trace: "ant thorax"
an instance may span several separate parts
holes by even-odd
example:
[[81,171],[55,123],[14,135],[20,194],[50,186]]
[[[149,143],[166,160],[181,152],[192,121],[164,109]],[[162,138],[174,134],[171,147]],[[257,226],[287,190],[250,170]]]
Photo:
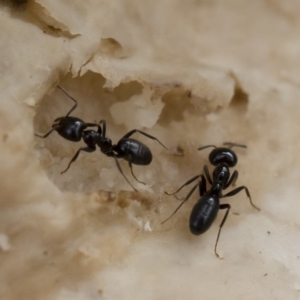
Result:
[[107,138],[104,138],[100,137],[97,142],[97,144],[100,148],[102,153],[106,154],[111,152],[112,150],[112,143],[111,139]]
[[90,146],[95,147],[97,143],[98,135],[99,135],[96,131],[92,130],[86,130],[82,132],[82,137],[85,143]]
[[213,181],[215,184],[219,184],[222,189],[228,181],[230,176],[230,171],[228,165],[224,163],[222,163],[215,168],[213,172]]

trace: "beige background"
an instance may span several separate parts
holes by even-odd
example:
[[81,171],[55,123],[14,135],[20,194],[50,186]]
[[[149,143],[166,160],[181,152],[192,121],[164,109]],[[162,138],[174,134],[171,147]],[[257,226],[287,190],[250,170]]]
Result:
[[[300,286],[299,235],[299,165],[300,54],[299,29],[300,4],[297,0],[225,1],[190,0],[186,1],[95,1],[58,1],[40,0],[18,8],[6,1],[0,3],[1,100],[0,105],[0,183],[0,299],[221,299],[298,299]],[[209,150],[198,152],[197,147],[208,144],[221,145],[225,140],[247,144],[248,149],[236,149],[240,161],[236,168],[240,174],[237,185],[247,185],[255,203],[262,209],[259,213],[251,207],[244,192],[221,202],[231,204],[232,208],[221,235],[218,250],[223,259],[216,259],[213,250],[219,224],[224,214],[223,210],[209,231],[200,237],[194,236],[188,231],[188,216],[197,197],[196,193],[170,221],[161,225],[179,203],[175,198],[164,196],[163,191],[173,191],[190,178],[202,172],[203,165],[208,163]],[[184,156],[173,155],[154,142],[138,135],[135,136],[151,148],[154,158],[150,166],[134,166],[135,175],[149,185],[144,186],[134,181],[124,160],[122,167],[139,192],[135,194],[117,170],[114,161],[98,151],[92,154],[83,153],[66,174],[60,174],[81,144],[68,142],[55,133],[45,140],[34,138],[34,132],[43,133],[49,130],[54,119],[67,113],[73,103],[54,87],[59,83],[78,100],[79,106],[74,115],[91,122],[105,118],[108,124],[107,132],[115,144],[127,132],[134,128],[141,129],[157,137],[173,150],[180,148],[184,150]],[[179,196],[188,194],[188,187]]]

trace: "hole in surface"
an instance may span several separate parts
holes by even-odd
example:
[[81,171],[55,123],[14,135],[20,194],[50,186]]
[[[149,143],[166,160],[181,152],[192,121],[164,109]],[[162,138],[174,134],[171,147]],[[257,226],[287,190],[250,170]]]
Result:
[[160,116],[159,121],[160,124],[165,125],[173,121],[177,121],[178,122],[183,120],[184,118],[184,112],[187,111],[190,113],[193,113],[193,107],[190,103],[190,96],[191,98],[190,92],[185,90],[181,88],[176,87],[165,93],[162,97],[162,102],[166,104],[165,105]]
[[[82,140],[79,142],[74,142],[67,140],[62,137],[54,130],[48,137],[44,139],[36,137],[37,148],[40,152],[40,160],[50,179],[63,191],[91,192],[102,190],[118,190],[123,189],[128,190],[132,190],[118,170],[114,159],[103,154],[98,147],[95,152],[89,153],[81,151],[77,159],[66,173],[61,174],[61,171],[65,170],[68,164],[79,148],[87,145]],[[120,101],[124,101],[141,93],[142,85],[135,81],[121,84],[113,90],[109,91],[103,87],[106,81],[104,77],[98,74],[91,72],[87,72],[84,76],[73,79],[70,74],[59,84],[74,98],[78,101],[78,107],[69,115],[77,117],[86,122],[97,123],[104,118],[107,124],[106,133],[106,137],[110,138],[113,144],[117,144],[120,139],[130,130],[135,128],[127,129],[124,124],[117,125],[112,116],[110,110],[111,106]],[[57,118],[65,116],[74,104],[60,89],[55,88],[42,99],[38,108],[34,122],[35,128],[35,133],[42,135],[51,130],[53,122]],[[146,182],[151,185],[154,181],[151,166],[139,166],[133,165],[133,170],[138,179]],[[134,133],[132,137],[146,144],[151,150],[154,156],[157,148],[160,152],[164,150],[158,143],[138,133]],[[131,174],[128,164],[125,160],[121,159],[119,161],[125,174],[131,183],[138,189],[141,185],[135,181]],[[133,115],[138,113],[138,105],[136,111],[131,111],[129,118]],[[145,130],[150,134],[154,134],[149,130]],[[143,128],[137,128],[136,129],[143,130]]]

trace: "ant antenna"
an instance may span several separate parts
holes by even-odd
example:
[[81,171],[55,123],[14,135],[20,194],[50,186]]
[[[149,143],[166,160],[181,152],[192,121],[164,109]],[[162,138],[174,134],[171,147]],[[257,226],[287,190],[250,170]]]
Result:
[[242,144],[239,144],[230,142],[226,142],[222,144],[225,145],[229,146],[229,148],[235,147],[246,148],[247,148],[247,146]]
[[215,145],[206,145],[208,146],[203,146],[198,148],[197,150],[201,151],[202,150],[210,147],[217,148]]
[[78,104],[77,100],[67,93],[67,92],[64,88],[59,85],[57,85],[57,89],[58,88],[68,97],[75,102],[75,104],[67,114],[65,117],[68,117],[71,113],[71,112],[75,110]]

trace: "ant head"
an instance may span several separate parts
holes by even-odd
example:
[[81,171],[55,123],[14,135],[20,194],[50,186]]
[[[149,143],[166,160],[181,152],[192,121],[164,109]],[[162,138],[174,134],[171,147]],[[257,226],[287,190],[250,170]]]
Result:
[[60,117],[55,119],[53,124],[52,127],[52,128],[58,125],[62,126],[63,127],[67,127],[71,126],[77,122],[78,121],[83,124],[85,123],[82,120],[75,117]]
[[222,147],[212,150],[209,156],[209,160],[212,165],[217,166],[223,163],[227,165],[229,167],[234,167],[237,163],[238,159],[234,151],[228,148]]

